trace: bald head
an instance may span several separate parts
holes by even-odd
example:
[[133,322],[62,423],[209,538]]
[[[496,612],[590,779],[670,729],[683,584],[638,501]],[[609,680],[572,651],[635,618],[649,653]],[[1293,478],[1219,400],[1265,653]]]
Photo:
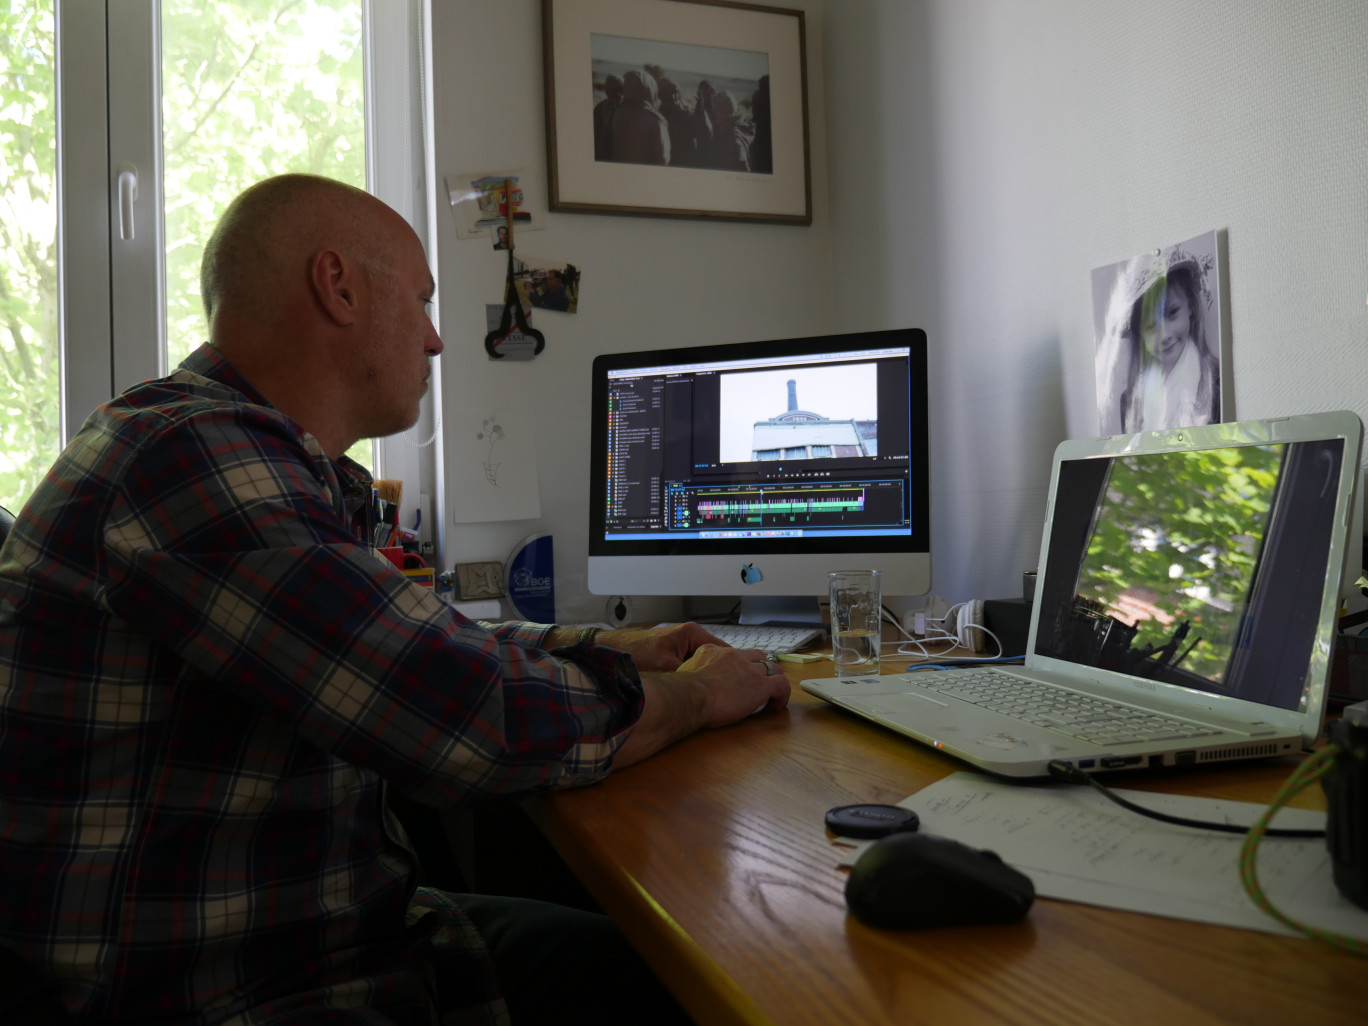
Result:
[[321,441],[329,454],[338,455],[358,438],[390,434],[414,423],[430,370],[429,359],[441,352],[441,343],[427,313],[435,287],[419,238],[399,214],[365,191],[322,177],[289,173],[250,186],[228,206],[205,249],[201,273],[202,294],[212,344],[269,402],[301,423]]
[[205,315],[212,332],[215,316],[228,306],[236,314],[259,322],[270,321],[281,305],[283,290],[301,287],[306,278],[308,261],[320,249],[333,248],[356,254],[359,259],[382,238],[399,216],[367,192],[334,180],[306,174],[288,174],[266,179],[250,187],[229,204],[205,248],[200,279]]

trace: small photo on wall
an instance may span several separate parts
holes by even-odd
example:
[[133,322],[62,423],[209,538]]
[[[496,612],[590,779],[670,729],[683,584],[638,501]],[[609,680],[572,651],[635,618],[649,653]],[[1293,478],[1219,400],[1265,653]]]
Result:
[[545,228],[545,217],[536,206],[533,199],[534,191],[528,186],[528,174],[524,169],[449,175],[444,178],[458,239],[487,238],[495,250],[507,250],[510,246],[510,214],[512,221],[512,246],[518,246],[517,233]]
[[547,310],[576,314],[582,275],[580,269],[574,264],[557,262],[534,257],[516,259],[514,274],[515,284],[519,296],[524,306]]
[[1104,435],[1216,423],[1229,417],[1222,397],[1229,385],[1223,379],[1222,356],[1228,349],[1223,314],[1222,290],[1224,278],[1218,245],[1217,230],[1093,270],[1092,279],[1096,340],[1095,367],[1099,428]]

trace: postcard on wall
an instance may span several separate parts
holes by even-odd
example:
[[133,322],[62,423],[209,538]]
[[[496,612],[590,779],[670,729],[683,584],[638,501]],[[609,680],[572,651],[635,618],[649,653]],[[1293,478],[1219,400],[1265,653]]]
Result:
[[[460,403],[462,412],[447,429],[446,459],[454,486],[449,497],[454,523],[476,523],[538,518],[541,514],[533,424],[509,405],[504,411],[496,404]],[[466,381],[472,395],[485,394],[475,382]],[[492,388],[487,391],[497,396],[497,390]]]
[[514,273],[515,287],[524,306],[547,310],[571,313],[577,313],[582,271],[574,264],[530,256],[519,256],[515,263]]
[[1223,379],[1223,355],[1229,351],[1223,301],[1224,275],[1216,230],[1200,236],[1138,255],[1092,271],[1095,340],[1095,368],[1099,429],[1106,435],[1219,422],[1232,414],[1222,397],[1229,394],[1229,382]]
[[463,239],[488,238],[495,249],[509,249],[509,207],[511,198],[512,210],[512,243],[516,248],[518,232],[545,228],[545,215],[536,206],[533,183],[526,169],[509,169],[466,174],[446,175],[445,182],[458,236]]
[[[516,360],[531,360],[537,355],[537,346],[535,340],[522,332],[514,321],[510,326],[506,334],[487,345],[488,359],[492,361],[507,359]],[[487,304],[485,308],[486,312],[486,330],[490,335],[501,330],[506,304]],[[530,328],[532,317],[532,310],[524,304],[523,310],[524,320]]]

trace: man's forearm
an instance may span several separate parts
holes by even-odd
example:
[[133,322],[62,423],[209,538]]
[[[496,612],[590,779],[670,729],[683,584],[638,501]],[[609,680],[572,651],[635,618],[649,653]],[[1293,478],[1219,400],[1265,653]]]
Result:
[[583,641],[591,641],[601,632],[603,628],[591,627],[561,627],[557,626],[548,632],[541,646],[544,650],[548,651],[561,647],[567,647]]
[[706,722],[707,689],[696,677],[687,673],[658,674],[644,672],[640,677],[645,698],[642,715],[613,761],[614,767],[621,768],[645,758],[700,729]]

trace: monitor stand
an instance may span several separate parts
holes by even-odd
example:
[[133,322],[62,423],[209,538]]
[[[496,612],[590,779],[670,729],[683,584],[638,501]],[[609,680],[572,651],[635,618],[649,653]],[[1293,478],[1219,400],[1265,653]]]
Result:
[[820,602],[816,597],[782,596],[750,596],[741,598],[738,619],[739,624],[767,624],[804,626],[811,625],[821,625],[824,621]]

